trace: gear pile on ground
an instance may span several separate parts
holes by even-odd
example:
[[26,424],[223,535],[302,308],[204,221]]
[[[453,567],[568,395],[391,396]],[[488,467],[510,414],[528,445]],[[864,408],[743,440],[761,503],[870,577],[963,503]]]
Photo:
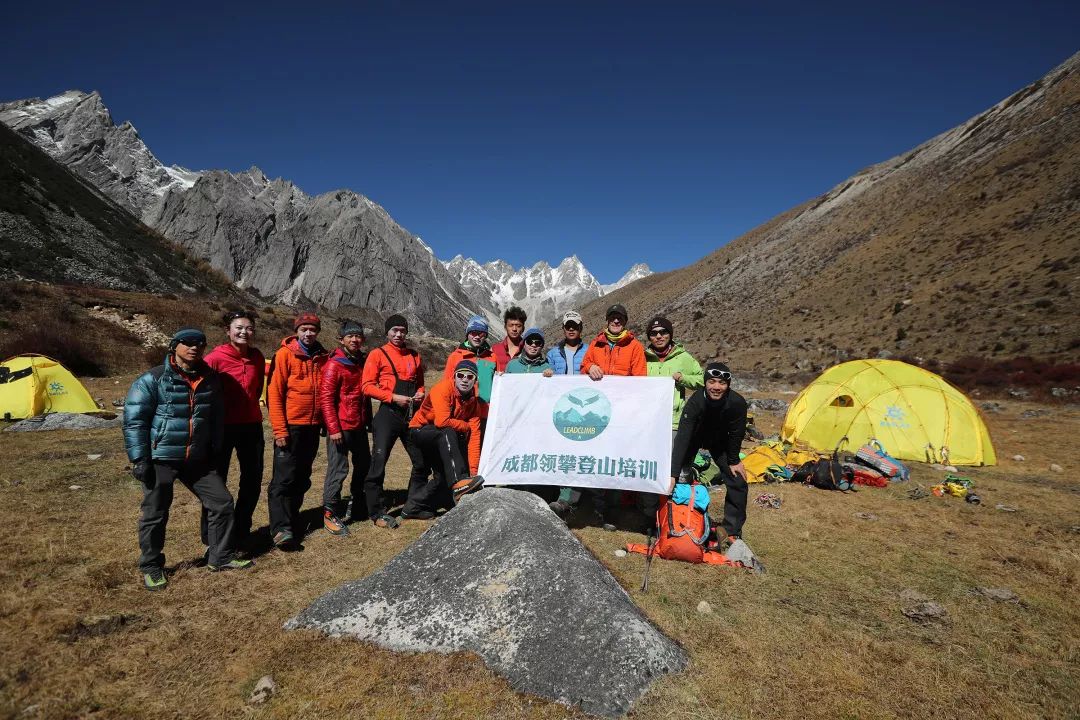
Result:
[[638,609],[618,583],[536,495],[511,489],[489,488],[465,498],[461,504],[434,524],[420,539],[376,573],[325,594],[284,626],[288,629],[314,628],[336,636],[352,636],[397,651],[475,652],[517,690],[542,696],[598,715],[620,716],[661,674],[680,671],[688,664],[685,649],[659,631]]

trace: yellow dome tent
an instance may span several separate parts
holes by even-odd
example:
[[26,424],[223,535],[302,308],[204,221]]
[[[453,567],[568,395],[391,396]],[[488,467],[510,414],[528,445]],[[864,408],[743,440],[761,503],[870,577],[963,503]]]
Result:
[[75,413],[96,412],[100,410],[83,385],[59,362],[42,355],[23,355],[11,358],[0,363],[0,419],[9,420],[22,419],[48,413],[62,412]]
[[845,435],[852,451],[872,439],[878,439],[892,456],[904,460],[942,462],[958,465],[996,465],[996,458],[986,426],[970,400],[959,390],[934,373],[900,361],[870,359],[846,362],[828,369],[800,393],[790,406],[780,433],[786,442],[800,442],[820,451],[832,451]]

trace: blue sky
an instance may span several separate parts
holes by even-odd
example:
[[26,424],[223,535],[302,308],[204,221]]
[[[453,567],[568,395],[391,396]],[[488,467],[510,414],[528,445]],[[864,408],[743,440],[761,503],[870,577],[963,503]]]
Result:
[[314,194],[346,186],[373,198],[446,260],[458,252],[485,261],[499,256],[517,266],[577,253],[602,282],[611,282],[636,261],[662,271],[686,265],[786,209],[823,192],[869,164],[894,156],[980,112],[1079,51],[1080,4],[1056,2],[868,3],[759,3],[578,0],[574,2],[148,3],[9,4],[5,9],[6,40],[0,47],[0,99],[44,97],[74,88],[100,91],[116,122],[130,119],[160,160],[197,169],[259,167]]

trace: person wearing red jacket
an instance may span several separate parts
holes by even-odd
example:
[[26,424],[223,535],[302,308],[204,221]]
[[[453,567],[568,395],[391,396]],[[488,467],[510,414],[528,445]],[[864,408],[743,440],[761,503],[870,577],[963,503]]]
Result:
[[387,343],[369,353],[363,369],[362,391],[365,396],[380,401],[380,406],[372,420],[372,432],[371,465],[364,483],[364,490],[368,516],[377,527],[389,529],[398,527],[398,520],[387,513],[382,495],[387,461],[393,446],[399,439],[409,453],[411,441],[407,429],[414,409],[424,398],[424,375],[420,355],[406,346],[408,322],[404,316],[396,313],[385,320]]
[[492,354],[495,360],[497,372],[505,372],[510,361],[519,355],[524,346],[522,334],[526,328],[527,315],[523,309],[514,305],[504,312],[504,327],[506,334],[505,339],[491,347]]
[[[233,547],[242,547],[248,541],[254,512],[259,499],[264,468],[264,439],[260,401],[265,379],[265,360],[260,350],[252,345],[255,332],[254,316],[247,311],[228,312],[223,318],[227,342],[216,347],[204,357],[205,363],[221,375],[224,404],[224,440],[217,459],[217,470],[223,481],[227,481],[232,455],[235,450],[239,471],[239,479],[234,512]],[[208,517],[204,508],[201,523],[203,542],[207,541]]]
[[362,373],[366,357],[362,350],[364,339],[363,326],[351,320],[344,320],[339,332],[340,346],[330,356],[323,369],[318,396],[327,435],[327,470],[323,493],[324,527],[332,535],[348,535],[341,492],[345,478],[349,473],[349,457],[353,458],[350,490],[356,519],[366,516],[366,506],[361,503],[364,482],[370,467],[371,459],[366,427],[372,416],[370,399],[362,394]]
[[477,397],[476,389],[478,370],[475,362],[463,358],[455,367],[453,380],[442,379],[432,389],[410,422],[412,476],[419,481],[411,484],[408,498],[400,517],[407,519],[432,519],[440,498],[452,492],[454,499],[483,486],[483,477],[477,474],[481,445],[481,418],[486,415],[486,404]]
[[315,313],[305,312],[297,316],[293,323],[296,335],[284,338],[272,362],[267,395],[267,405],[274,436],[274,452],[273,473],[268,492],[270,524],[274,545],[283,550],[295,550],[303,536],[300,514],[305,493],[311,486],[311,470],[318,448],[322,420],[317,398],[318,387],[328,353],[316,339],[322,324]]

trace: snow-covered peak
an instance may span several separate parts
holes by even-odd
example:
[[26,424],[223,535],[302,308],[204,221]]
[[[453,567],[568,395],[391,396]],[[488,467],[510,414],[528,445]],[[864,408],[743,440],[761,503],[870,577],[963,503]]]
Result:
[[576,255],[565,258],[554,268],[545,260],[540,260],[532,265],[515,269],[503,260],[495,260],[483,264],[459,254],[443,264],[477,305],[477,313],[488,307],[496,316],[515,305],[524,309],[529,318],[529,325],[547,325],[568,310],[579,308],[588,302],[651,272],[646,264],[635,265],[620,281],[609,286],[602,286]]
[[618,281],[603,286],[604,294],[612,292],[639,279],[646,277],[653,274],[650,267],[644,263],[639,263],[632,266]]

